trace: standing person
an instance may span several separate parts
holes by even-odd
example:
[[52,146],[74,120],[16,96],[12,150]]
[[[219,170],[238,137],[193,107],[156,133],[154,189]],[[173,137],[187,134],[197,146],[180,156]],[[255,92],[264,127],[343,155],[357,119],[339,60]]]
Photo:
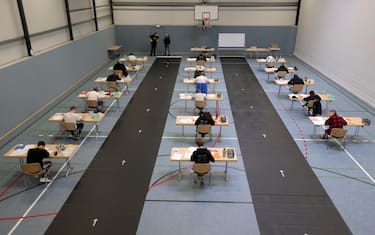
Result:
[[[171,42],[170,37],[168,33],[165,33],[163,41],[164,43],[165,50],[164,54],[166,57],[166,55],[170,56],[170,49],[169,47]],[[168,54],[167,52],[168,50]]]
[[152,33],[154,34],[149,35],[149,39],[151,44],[151,49],[150,56],[154,55],[155,57],[156,53],[156,50],[157,42],[159,38],[159,34],[158,36],[157,32]]
[[328,126],[328,129],[326,129],[324,135],[322,135],[323,140],[328,138],[328,135],[330,135],[333,128],[342,128],[347,125],[347,123],[342,116],[339,116],[336,111],[337,110],[331,110],[329,114],[329,118],[325,121],[325,125]]
[[47,183],[52,181],[48,178],[47,179],[47,174],[49,169],[52,165],[51,161],[43,161],[44,158],[49,158],[49,153],[45,148],[46,145],[44,141],[40,141],[37,143],[37,147],[32,149],[29,149],[27,155],[27,163],[39,163],[44,172],[42,178],[40,178],[40,182]]

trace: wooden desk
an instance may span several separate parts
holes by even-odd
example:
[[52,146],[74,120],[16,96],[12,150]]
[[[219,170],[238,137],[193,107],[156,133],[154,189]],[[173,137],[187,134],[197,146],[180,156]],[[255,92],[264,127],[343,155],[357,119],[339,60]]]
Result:
[[[182,173],[181,168],[181,162],[190,162],[191,156],[193,152],[198,148],[194,147],[191,147],[177,148],[175,147],[171,149],[170,161],[177,162],[178,162],[180,175],[180,177]],[[228,178],[228,163],[231,162],[237,162],[238,160],[236,152],[234,148],[229,148],[234,150],[234,156],[233,158],[229,158],[225,156],[224,155],[224,148],[208,148],[215,160],[215,162],[225,162],[225,179],[227,182]]]
[[[106,95],[101,99],[115,99],[117,104],[117,109],[119,109],[119,99],[123,94],[123,92],[110,92],[100,91],[101,94]],[[83,91],[78,95],[78,99],[79,98],[84,100],[84,107],[88,106],[86,101],[88,96],[87,94],[87,91]]]
[[[278,89],[278,95],[279,95],[281,91],[281,87],[283,86],[287,87],[288,85],[289,80],[283,79],[276,79],[274,80],[275,84],[279,86]],[[305,91],[306,94],[308,86],[314,85],[315,83],[316,82],[312,79],[308,79],[304,81]]]
[[[96,132],[98,135],[99,131],[99,123],[103,120],[104,116],[104,113],[92,113],[94,114],[88,113],[78,113],[81,117],[82,118],[81,122],[86,123],[95,123]],[[64,113],[54,113],[48,120],[48,122],[57,122],[62,123],[64,120]]]
[[[191,116],[177,116],[176,119],[176,126],[182,126],[182,136],[184,136],[184,127],[187,126],[195,126],[195,122],[198,118],[198,116],[193,116],[189,115]],[[227,126],[229,125],[229,121],[227,116],[225,116],[226,118],[226,122],[222,122],[220,119],[220,117],[216,118],[217,117],[213,116],[214,122],[215,120],[215,125],[213,126],[219,126],[221,130],[222,125],[223,126]]]
[[249,57],[252,58],[252,54],[255,53],[256,53],[256,58],[260,57],[259,56],[259,53],[267,53],[269,52],[269,48],[263,48],[251,47],[244,50],[247,52],[249,52]]
[[[136,60],[137,63],[142,63],[143,67],[144,65],[144,63],[147,62],[148,58],[147,56],[143,57],[137,57]],[[128,58],[127,57],[125,58],[120,58],[119,61],[122,62],[128,62]]]
[[[208,63],[212,63],[211,64],[215,62],[216,61],[214,57],[212,55],[211,57],[207,57],[205,61]],[[196,64],[197,58],[187,58],[187,62],[191,63],[192,66],[195,62]]]
[[[275,68],[276,67],[272,68],[264,68],[264,72],[268,73],[267,74],[267,80],[268,82],[270,78],[270,74],[276,74],[276,72],[275,71],[279,68]],[[287,67],[289,74],[291,74],[291,75],[297,72],[294,68],[295,67]]]
[[[260,66],[267,63],[267,60],[265,59],[256,59],[256,63],[259,65],[259,69],[262,67]],[[286,64],[286,62],[287,62],[285,58],[281,58],[277,60],[276,59],[276,64],[282,64],[282,63]]]
[[109,58],[112,59],[116,58],[116,57],[120,56],[120,51],[122,47],[121,45],[115,45],[111,46],[111,47],[107,49]]
[[[358,136],[359,135],[360,127],[362,127],[364,126],[363,121],[361,117],[343,117],[346,122],[347,122],[347,126],[356,126],[354,136]],[[309,117],[309,120],[312,122],[313,126],[313,132],[315,136],[317,127],[318,126],[325,126],[325,121],[330,117],[316,116],[314,117]]]
[[[138,65],[134,66],[127,66],[129,65],[125,66],[127,71],[130,72],[137,72],[142,69],[142,66]],[[107,69],[110,71],[114,70],[113,69],[113,66],[112,66]]]
[[[56,145],[52,144],[47,144],[46,146],[46,150],[50,153],[50,157],[47,159],[61,159],[65,160],[67,168],[66,175],[67,176],[72,168],[70,162],[71,158],[73,158],[79,147],[79,145],[70,145],[72,144],[65,145],[65,150],[63,151],[56,151]],[[36,147],[36,144],[18,144],[15,146],[6,153],[4,154],[3,158],[7,158],[18,159],[20,164],[21,170],[22,172],[22,165],[27,156],[28,150]],[[55,155],[55,151],[56,153],[58,155]]]
[[[117,83],[120,84],[124,84],[125,86],[123,90],[125,90],[127,94],[129,92],[128,87],[129,89],[129,84],[133,81],[134,77],[135,76],[128,76],[126,77],[122,77],[121,80],[117,80]],[[94,83],[100,84],[103,90],[103,86],[103,85],[108,83],[107,82],[106,77],[99,77],[94,80]],[[106,88],[106,87],[104,88],[105,90]]]
[[[309,96],[309,94],[288,94],[288,96],[291,101],[291,110],[293,110],[294,103],[295,101],[299,101],[302,104],[303,99]],[[333,101],[335,100],[335,99],[334,95],[327,93],[325,94],[317,94],[321,99],[321,101],[325,101],[326,104],[324,109],[327,110],[328,108],[328,104]],[[293,98],[294,97],[296,98]]]
[[[196,67],[185,67],[184,70],[187,74],[186,74],[188,77],[190,72],[191,74],[189,75],[193,76],[197,69]],[[216,72],[216,67],[205,67],[204,73],[211,76],[211,75],[213,75],[211,74]]]
[[215,48],[203,47],[195,47],[190,49],[192,50],[190,51],[195,52],[211,52],[215,51]]
[[[189,86],[191,85],[195,85],[196,83],[194,78],[188,77],[189,78],[184,78],[182,83],[187,85],[187,92],[189,92]],[[220,84],[220,80],[217,78],[208,78],[207,84],[212,84],[213,86],[213,91],[215,92],[216,85]]]
[[[179,99],[185,101],[185,111],[187,111],[187,101],[194,101],[194,94],[188,93],[180,93],[179,95]],[[217,93],[206,94],[206,101],[217,101],[215,102],[222,101],[223,99],[223,95],[221,94],[219,98]],[[217,108],[217,104],[216,107],[216,112],[218,111]]]

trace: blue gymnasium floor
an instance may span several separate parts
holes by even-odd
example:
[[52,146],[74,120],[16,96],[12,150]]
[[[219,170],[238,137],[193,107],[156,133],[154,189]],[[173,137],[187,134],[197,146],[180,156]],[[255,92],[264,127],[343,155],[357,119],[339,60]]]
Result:
[[[222,128],[222,139],[216,146],[234,146],[240,159],[237,163],[229,165],[229,182],[224,182],[223,165],[216,163],[213,168],[212,185],[199,186],[192,183],[190,173],[186,171],[181,182],[172,179],[151,189],[148,193],[139,225],[137,234],[195,234],[229,234],[259,234],[251,197],[239,147],[227,94],[219,60],[213,64],[219,70],[213,75],[221,79],[221,84],[215,89],[223,93],[224,101],[220,102],[221,113],[229,116],[230,126]],[[286,88],[278,97],[276,84],[266,82],[267,75],[259,70],[254,59],[247,60],[281,118],[303,153],[307,156],[308,161],[353,234],[371,234],[375,227],[372,221],[375,206],[371,199],[374,194],[374,183],[373,179],[375,162],[371,154],[375,149],[374,125],[360,129],[359,138],[349,138],[345,151],[340,150],[336,143],[330,142],[327,150],[327,143],[312,135],[312,125],[298,105],[291,113]],[[18,161],[0,158],[0,192],[6,192],[0,194],[0,219],[25,215],[35,215],[58,212],[64,202],[93,158],[128,102],[153,61],[151,57],[144,69],[137,75],[137,79],[130,85],[130,94],[123,96],[120,100],[121,111],[110,110],[100,125],[100,134],[98,138],[91,136],[82,140],[82,145],[72,162],[74,169],[70,176],[64,177],[61,173],[54,182],[48,186],[32,184],[25,188],[23,178],[18,177]],[[168,117],[153,174],[150,184],[156,182],[160,177],[177,169],[178,165],[169,161],[170,147],[194,146],[194,128],[185,128],[185,139],[181,136],[182,127],[176,127],[174,116],[192,114],[192,103],[188,103],[188,111],[184,110],[184,102],[178,100],[178,94],[186,91],[186,85],[182,84],[183,68],[190,65],[183,58],[179,71]],[[335,108],[341,115],[367,117],[374,121],[374,112],[349,94],[342,90],[326,78],[294,57],[287,57],[288,65],[298,66],[300,75],[315,79],[316,83],[313,89],[320,93],[328,92],[334,94],[336,99],[328,108]],[[50,143],[58,131],[57,124],[46,122],[51,113],[66,111],[72,104],[82,106],[82,102],[76,97],[81,90],[87,90],[93,86],[92,80],[98,76],[108,73],[107,68],[113,64],[108,64],[68,97],[10,143],[0,150],[1,155],[18,143],[32,143],[41,138]],[[54,217],[54,215],[22,220],[0,220],[0,234],[7,234],[15,227],[14,234],[43,234]],[[53,175],[58,172],[63,162],[55,161],[52,170]],[[213,126],[213,140],[206,145],[213,144],[219,129]],[[208,102],[209,111],[215,113],[215,103]],[[57,143],[74,142],[58,138]],[[88,133],[92,126],[86,125],[84,134]],[[355,132],[353,127],[348,127],[349,135]],[[363,169],[358,166],[353,159],[357,161]],[[189,166],[189,162],[182,165]]]

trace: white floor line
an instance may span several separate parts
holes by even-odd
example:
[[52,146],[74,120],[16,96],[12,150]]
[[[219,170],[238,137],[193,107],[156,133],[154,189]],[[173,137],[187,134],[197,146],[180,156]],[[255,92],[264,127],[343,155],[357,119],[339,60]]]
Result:
[[329,141],[326,139],[322,139],[318,138],[314,139],[300,139],[296,138],[293,140],[298,141],[309,141],[322,142]]
[[[22,217],[26,217],[28,214],[34,207],[39,201],[53,183],[55,179],[59,176],[62,171],[66,166],[66,162],[64,162],[64,163],[52,179],[52,180],[38,196],[22,216]],[[95,124],[90,130],[88,133],[79,145],[77,152],[81,147],[86,141],[93,131],[94,131],[97,124]],[[22,218],[17,221],[17,222],[11,229],[8,233],[7,235],[12,235],[24,219]],[[111,104],[106,111],[105,114],[110,110],[116,101],[117,100],[113,100]]]
[[[166,139],[195,139],[195,136],[164,136],[161,138]],[[236,140],[239,138],[235,137],[222,137],[219,139],[224,140]],[[213,137],[213,139],[217,137],[213,136],[212,139]]]

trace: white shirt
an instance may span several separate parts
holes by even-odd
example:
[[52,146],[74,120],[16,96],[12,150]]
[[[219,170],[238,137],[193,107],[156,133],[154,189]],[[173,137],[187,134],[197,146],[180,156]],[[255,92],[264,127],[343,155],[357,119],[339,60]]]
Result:
[[94,91],[91,91],[87,92],[87,99],[89,100],[93,100],[97,101],[106,96],[104,94],[93,90]]
[[129,60],[127,61],[136,61],[137,59],[138,58],[134,55],[129,55],[127,59]]
[[272,56],[267,56],[266,61],[266,63],[273,62],[275,62],[276,61],[274,57]]
[[195,101],[204,101],[206,97],[206,94],[202,93],[196,93],[194,96]]
[[64,122],[72,123],[76,123],[75,124],[79,121],[81,120],[81,116],[80,115],[76,113],[68,112],[69,113],[64,113]]
[[200,83],[201,84],[209,82],[208,81],[207,77],[203,75],[201,75],[197,77],[196,76],[195,81],[196,83]]

